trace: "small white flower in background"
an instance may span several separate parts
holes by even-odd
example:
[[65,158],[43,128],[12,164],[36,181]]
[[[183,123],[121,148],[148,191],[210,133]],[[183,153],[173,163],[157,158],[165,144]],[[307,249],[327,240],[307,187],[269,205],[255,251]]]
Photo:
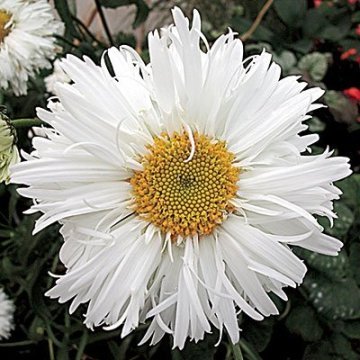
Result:
[[57,59],[56,59],[54,63],[54,69],[53,73],[45,78],[45,83],[47,92],[54,94],[56,94],[55,85],[57,82],[64,83],[69,83],[71,80],[67,74],[63,71],[60,65],[61,61]]
[[12,300],[9,300],[8,296],[5,294],[2,288],[0,288],[0,340],[4,339],[8,339],[10,337],[10,333],[14,328],[14,319],[13,319],[15,308],[14,304]]
[[[290,251],[292,245],[335,256],[342,245],[339,240],[324,234],[314,215],[326,216],[331,222],[335,216],[332,203],[341,193],[332,183],[351,174],[347,157],[333,157],[327,149],[323,154],[312,156],[305,152],[318,139],[317,135],[298,135],[308,128],[304,122],[312,117],[305,114],[323,105],[314,103],[324,92],[318,88],[304,90],[307,84],[292,76],[280,79],[281,68],[271,61],[271,54],[265,53],[243,60],[243,43],[231,32],[222,36],[210,48],[201,30],[200,16],[195,10],[192,28],[180,9],[174,8],[173,13],[175,25],[149,35],[150,65],[145,65],[135,51],[127,46],[109,49],[107,54],[112,66],[111,73],[104,60],[99,67],[86,57],[83,61],[71,55],[61,65],[74,84],[57,84],[58,102],[50,102],[50,112],[39,108],[38,116],[54,128],[45,130],[48,138],[33,138],[34,151],[24,162],[13,167],[12,182],[29,185],[18,193],[36,200],[29,212],[43,212],[35,227],[35,234],[58,220],[63,225],[61,231],[65,241],[60,256],[67,269],[47,295],[62,302],[71,300],[71,314],[80,304],[89,303],[84,321],[88,327],[103,326],[108,330],[122,325],[122,336],[126,336],[144,320],[152,319],[144,340],[156,344],[167,332],[173,336],[174,347],[183,348],[187,338],[198,341],[215,326],[222,333],[224,327],[235,344],[239,339],[238,311],[258,320],[279,312],[268,294],[272,292],[283,299],[288,299],[282,287],[300,285],[306,272],[305,264]],[[208,49],[203,52],[200,42]]]
[[53,34],[62,34],[64,28],[63,23],[55,19],[52,8],[46,0],[31,1],[17,0],[0,0],[0,89],[6,90],[11,89],[15,95],[25,95],[27,92],[27,81],[32,77],[41,69],[51,67],[50,60],[54,58],[58,49]]
[[19,153],[15,143],[16,138],[15,131],[11,126],[8,118],[0,112],[0,183],[4,181],[8,183],[10,179],[9,173],[9,169],[11,165],[18,163],[20,160]]

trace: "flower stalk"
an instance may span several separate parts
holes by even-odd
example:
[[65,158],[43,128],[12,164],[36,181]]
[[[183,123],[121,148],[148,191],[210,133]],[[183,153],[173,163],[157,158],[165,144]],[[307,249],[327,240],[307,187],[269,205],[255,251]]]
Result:
[[10,123],[13,127],[17,129],[21,128],[37,126],[40,126],[44,124],[40,119],[34,118],[22,118],[24,119],[19,119],[11,120]]
[[244,359],[242,353],[240,345],[240,343],[236,343],[238,344],[231,344],[231,348],[233,355],[234,360],[242,360]]
[[114,42],[111,34],[110,29],[107,22],[105,15],[99,0],[95,0],[96,6],[98,12],[106,34],[108,39],[111,46],[114,46]]
[[274,0],[267,0],[262,8],[258,14],[256,18],[250,28],[244,33],[240,36],[241,41],[245,41],[249,39],[256,30],[260,24],[263,18],[273,3]]

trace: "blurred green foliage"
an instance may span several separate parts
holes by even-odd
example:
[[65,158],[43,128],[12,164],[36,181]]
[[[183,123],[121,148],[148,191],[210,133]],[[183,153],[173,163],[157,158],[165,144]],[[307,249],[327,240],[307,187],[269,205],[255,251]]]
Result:
[[[245,54],[251,55],[267,49],[282,67],[283,75],[298,74],[312,86],[316,85],[328,90],[322,101],[329,107],[316,111],[316,115],[309,123],[310,130],[320,134],[319,151],[329,144],[338,154],[350,157],[354,175],[338,184],[344,194],[334,207],[338,217],[333,227],[321,220],[326,232],[344,241],[343,249],[338,257],[329,257],[298,249],[293,250],[306,261],[309,270],[303,285],[297,289],[286,289],[290,300],[285,303],[275,298],[281,316],[269,318],[259,323],[245,317],[241,319],[243,331],[240,343],[232,347],[225,335],[217,348],[218,335],[215,331],[198,344],[188,343],[183,351],[171,351],[170,339],[166,338],[155,347],[137,346],[145,330],[146,324],[121,341],[120,331],[106,332],[100,331],[90,332],[82,325],[82,308],[73,316],[68,316],[68,305],[62,305],[48,299],[42,294],[54,283],[48,273],[62,273],[64,269],[57,257],[62,240],[58,233],[58,226],[53,226],[36,235],[31,235],[36,215],[22,216],[29,203],[17,195],[15,187],[0,184],[0,283],[16,302],[16,329],[10,341],[0,343],[1,359],[160,359],[240,359],[240,349],[245,359],[317,359],[360,359],[360,141],[359,102],[346,93],[347,88],[360,88],[360,37],[358,29],[360,18],[360,3],[344,0],[307,1],[303,0],[275,0],[260,24],[245,44]],[[190,15],[194,6],[202,13],[204,34],[212,41],[229,27],[240,34],[248,30],[265,1],[243,0],[154,1],[151,6],[146,0],[100,0],[102,6],[113,8],[131,5],[135,8],[133,27],[138,27],[154,12],[166,11],[173,4],[179,5]],[[66,25],[66,35],[57,39],[64,52],[80,56],[86,55],[98,62],[107,44],[105,40],[97,39],[77,17],[73,1],[55,0],[55,7]],[[16,98],[7,93],[0,93],[0,104],[5,105],[12,118],[33,117],[35,106],[45,106],[47,96],[43,81],[48,72],[44,72],[31,82],[29,94],[25,97]],[[113,40],[116,45],[128,44],[134,47],[136,42],[133,35],[116,34]],[[18,133],[21,148],[28,151],[32,148],[25,129]],[[146,44],[144,40],[143,50],[146,57]]]

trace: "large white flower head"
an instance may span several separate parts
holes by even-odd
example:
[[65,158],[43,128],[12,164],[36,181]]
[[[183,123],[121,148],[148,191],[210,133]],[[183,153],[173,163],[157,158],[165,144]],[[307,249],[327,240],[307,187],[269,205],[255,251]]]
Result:
[[0,340],[9,338],[11,331],[14,327],[14,321],[13,319],[15,308],[14,304],[12,300],[9,300],[8,296],[5,294],[2,288],[0,288]]
[[303,90],[307,85],[294,76],[280,80],[280,69],[266,52],[243,61],[243,43],[231,32],[218,38],[210,48],[200,28],[201,24],[198,12],[194,11],[192,27],[179,8],[174,8],[173,13],[175,25],[149,35],[150,64],[145,65],[135,51],[127,47],[109,49],[107,55],[111,63],[111,71],[104,60],[99,67],[86,57],[83,61],[70,55],[61,65],[74,84],[57,84],[58,102],[50,104],[50,112],[39,108],[38,116],[54,128],[47,130],[47,138],[33,138],[34,153],[27,156],[27,161],[13,167],[12,181],[30,186],[18,190],[22,195],[37,200],[29,212],[43,212],[35,227],[35,233],[58,220],[63,224],[61,231],[65,240],[60,256],[67,269],[47,295],[62,302],[72,299],[70,313],[83,303],[88,303],[85,322],[88,327],[101,326],[112,329],[122,325],[122,336],[126,335],[146,319],[153,319],[143,340],[158,343],[165,333],[172,334],[174,347],[182,348],[188,338],[198,341],[214,327],[221,331],[225,328],[234,344],[239,338],[238,311],[258,320],[279,312],[268,294],[273,293],[285,300],[284,286],[294,287],[302,282],[307,267],[291,251],[290,246],[296,246],[335,256],[341,247],[341,241],[324,234],[314,215],[323,215],[333,220],[332,202],[341,193],[332,183],[350,174],[347,158],[331,157],[330,151],[314,156],[302,153],[318,139],[317,135],[298,135],[308,127],[303,122],[311,117],[306,113],[322,106],[314,103],[324,92],[318,88]]
[[51,5],[45,0],[30,1],[28,0],[0,0],[0,88],[4,90],[11,89],[15,95],[23,95],[27,93],[27,81],[32,77],[41,69],[51,67],[50,60],[55,57],[57,48],[53,34],[61,34],[63,31],[63,23],[55,19]]

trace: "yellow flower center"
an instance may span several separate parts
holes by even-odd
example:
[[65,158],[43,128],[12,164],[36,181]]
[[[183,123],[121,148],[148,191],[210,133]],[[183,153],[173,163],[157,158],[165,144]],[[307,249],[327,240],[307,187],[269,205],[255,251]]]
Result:
[[0,43],[2,43],[4,39],[9,33],[11,29],[9,29],[11,28],[6,26],[10,20],[11,19],[11,15],[7,12],[3,10],[0,10]]
[[226,149],[225,142],[213,140],[206,136],[194,132],[195,152],[191,160],[187,161],[191,151],[191,143],[187,133],[175,133],[171,136],[164,134],[154,139],[154,144],[148,146],[149,153],[141,158],[143,170],[135,173],[131,180],[135,202],[135,210],[140,216],[158,227],[165,233],[171,233],[173,241],[179,236],[204,235],[212,233],[216,226],[222,223],[228,214],[234,210],[231,200],[236,194],[240,170],[233,165],[234,155]]

